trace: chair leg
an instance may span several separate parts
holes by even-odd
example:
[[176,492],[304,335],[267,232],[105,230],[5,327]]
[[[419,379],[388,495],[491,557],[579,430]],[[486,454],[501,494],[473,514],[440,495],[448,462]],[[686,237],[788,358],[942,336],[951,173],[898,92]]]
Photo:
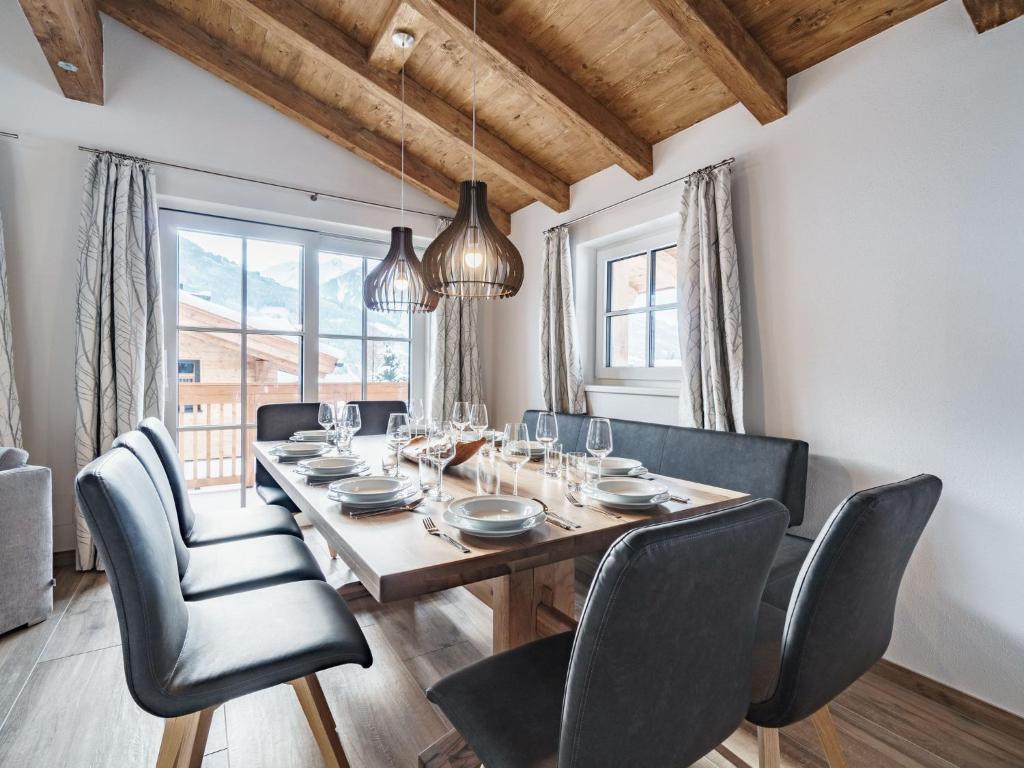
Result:
[[846,768],[846,763],[839,740],[837,731],[827,705],[813,714],[810,718],[817,732],[823,748],[829,768]]
[[758,764],[759,768],[781,768],[781,757],[779,739],[779,730],[757,726],[758,753]]
[[186,738],[180,751],[177,768],[199,768],[202,764],[213,715],[217,707],[213,706],[200,711],[194,721],[194,729],[190,728],[191,739]]
[[339,557],[338,553],[332,546],[328,545],[329,556],[331,560],[337,560]]
[[311,674],[288,683],[293,687],[314,736],[327,768],[349,768],[349,764],[336,729],[336,724],[316,675]]
[[459,732],[453,729],[448,732],[420,753],[418,760],[418,768],[478,768],[481,764],[480,759]]
[[191,740],[199,713],[193,713],[183,716],[165,719],[163,735],[157,758],[156,768],[177,768],[179,755],[183,750],[186,740]]

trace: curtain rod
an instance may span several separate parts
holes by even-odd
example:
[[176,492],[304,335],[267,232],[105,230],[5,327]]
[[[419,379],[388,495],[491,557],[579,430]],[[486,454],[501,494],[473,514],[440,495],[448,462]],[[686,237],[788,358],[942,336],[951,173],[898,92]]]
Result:
[[[306,194],[314,202],[322,197],[329,198],[366,206],[401,211],[399,206],[356,198],[333,193],[314,190],[281,183],[241,176],[228,173],[146,158],[114,151],[78,145],[79,150],[95,154],[108,154],[123,159],[136,160],[155,165],[267,186]],[[434,213],[406,208],[406,213],[428,216],[435,219],[444,214]]]
[[549,228],[545,232],[551,231],[563,226],[568,226],[636,199],[684,180],[694,175],[711,171],[722,166],[729,165],[736,161],[734,156],[708,166],[690,172],[685,175],[662,184],[596,210],[579,216]]
[[7,138],[16,139],[16,140],[21,138],[18,134],[4,131],[0,131],[0,136]]

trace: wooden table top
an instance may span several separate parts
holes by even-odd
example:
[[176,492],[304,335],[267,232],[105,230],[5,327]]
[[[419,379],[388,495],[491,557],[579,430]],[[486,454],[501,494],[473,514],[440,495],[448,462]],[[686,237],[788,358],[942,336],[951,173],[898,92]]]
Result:
[[[706,513],[748,499],[748,494],[671,478],[657,476],[675,494],[691,499],[688,503],[669,502],[646,512],[623,512],[618,520],[588,509],[572,506],[565,498],[565,479],[545,477],[540,463],[527,463],[519,473],[519,495],[540,499],[561,516],[581,524],[581,528],[570,531],[547,524],[509,539],[482,539],[449,527],[442,518],[447,504],[425,500],[415,512],[355,518],[341,512],[341,504],[328,499],[327,486],[309,486],[295,470],[295,464],[277,462],[267,451],[282,441],[254,442],[255,456],[355,573],[369,593],[382,603],[438,591],[584,555],[601,553],[625,531],[655,520]],[[476,494],[476,458],[445,473],[444,489],[458,499]],[[386,448],[383,436],[356,437],[352,448],[378,471],[381,457]],[[439,528],[472,550],[467,555],[426,532],[420,518],[430,514]],[[404,459],[399,466],[403,474],[418,481],[418,465]],[[503,489],[510,492],[511,470],[502,466]]]

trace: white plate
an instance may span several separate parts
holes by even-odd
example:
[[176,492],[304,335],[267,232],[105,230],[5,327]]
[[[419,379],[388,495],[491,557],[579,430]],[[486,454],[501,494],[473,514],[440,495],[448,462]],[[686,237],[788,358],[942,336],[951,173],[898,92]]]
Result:
[[[304,459],[309,459],[325,455],[330,452],[331,448],[321,443],[322,447],[311,451],[302,452],[298,453],[281,451],[272,448],[269,453],[277,458],[279,462],[294,463]],[[292,443],[293,446],[298,446],[298,443]],[[306,444],[307,446],[312,444]]]
[[283,443],[270,450],[281,455],[294,456],[310,456],[322,450],[329,448],[329,446],[321,442],[305,442],[301,443]]
[[472,524],[475,529],[490,530],[521,530],[522,524],[544,513],[544,506],[529,498],[505,495],[485,495],[458,499],[449,504],[448,511],[453,515]]
[[611,476],[627,476],[631,473],[643,468],[642,463],[634,459],[608,456],[602,461],[602,471],[604,475]]
[[302,430],[296,432],[291,436],[290,440],[296,442],[322,442],[327,440],[327,430]]
[[544,524],[546,517],[543,513],[533,518],[519,523],[517,527],[511,529],[497,530],[481,528],[475,521],[455,515],[447,509],[443,514],[443,519],[451,526],[467,534],[484,538],[505,538],[520,535]]
[[607,501],[598,499],[591,494],[584,494],[590,496],[591,500],[599,502],[603,506],[624,511],[640,511],[647,510],[664,503],[670,501],[671,497],[670,493],[664,493],[646,502],[629,502]]
[[350,473],[366,467],[365,461],[359,457],[322,457],[324,458],[307,459],[299,462],[299,468],[312,475],[326,475]]
[[369,477],[344,480],[331,484],[330,489],[333,493],[345,500],[356,502],[382,501],[394,498],[402,492],[410,483],[409,479],[404,477],[397,478],[379,475],[369,476]]
[[392,498],[383,500],[365,501],[351,501],[341,497],[332,491],[328,490],[328,498],[332,501],[341,503],[343,510],[367,511],[405,505],[414,501],[422,496],[421,490],[415,486],[410,486]]
[[302,476],[313,480],[324,481],[336,481],[350,478],[358,476],[364,477],[373,473],[368,465],[360,465],[349,469],[325,471],[313,471],[300,466],[295,469],[296,473]]
[[596,498],[602,501],[632,503],[648,503],[654,498],[668,492],[667,487],[655,482],[625,477],[605,478],[588,485],[585,491]]

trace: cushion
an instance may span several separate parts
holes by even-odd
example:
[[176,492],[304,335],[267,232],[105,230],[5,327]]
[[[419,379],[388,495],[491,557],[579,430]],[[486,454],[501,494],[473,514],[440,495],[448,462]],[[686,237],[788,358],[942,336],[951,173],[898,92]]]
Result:
[[257,589],[283,583],[304,580],[324,580],[324,575],[304,542],[290,535],[274,535],[191,548],[188,567],[181,581],[181,591],[186,600],[201,600],[242,591]]
[[302,539],[302,534],[294,519],[293,513],[281,506],[267,505],[239,508],[208,510],[197,510],[194,525],[188,540],[188,546],[193,547],[263,536],[278,534],[288,535]]
[[15,447],[0,447],[0,471],[4,471],[21,467],[26,465],[29,455],[25,450]]
[[783,538],[775,557],[762,600],[784,611],[788,609],[790,599],[797,577],[805,559],[814,541],[787,533]]
[[759,703],[768,700],[774,693],[780,670],[782,637],[786,618],[786,612],[766,603],[762,603],[759,612],[753,656],[753,668],[751,698],[752,703]]
[[[275,506],[283,508],[294,514],[300,511],[285,491],[278,484],[269,485],[257,483],[256,488],[256,492],[265,503],[269,506]],[[272,478],[269,479],[273,482]]]

